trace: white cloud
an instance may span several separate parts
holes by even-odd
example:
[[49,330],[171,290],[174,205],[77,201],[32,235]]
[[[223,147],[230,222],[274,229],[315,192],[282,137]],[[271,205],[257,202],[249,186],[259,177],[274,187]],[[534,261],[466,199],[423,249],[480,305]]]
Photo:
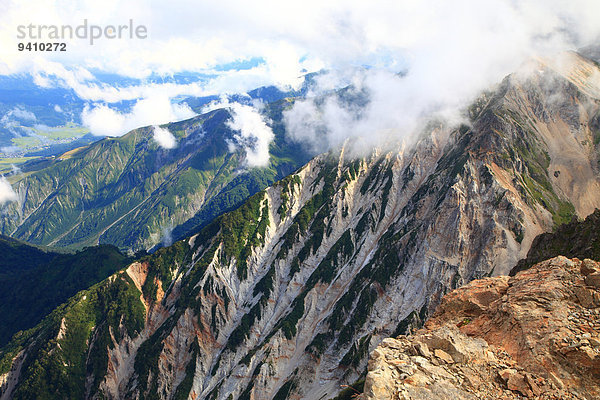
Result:
[[62,113],[63,111],[63,109],[57,104],[55,105],[54,106],[54,111],[57,112]]
[[46,88],[59,87],[72,89],[80,99],[98,102],[114,103],[126,100],[135,100],[148,97],[165,96],[172,98],[179,96],[202,96],[219,95],[225,93],[243,93],[261,86],[275,84],[285,89],[298,86],[302,81],[302,73],[292,68],[287,69],[283,59],[277,65],[271,66],[261,64],[248,69],[224,71],[211,69],[199,71],[199,73],[210,75],[210,79],[187,83],[149,83],[145,82],[123,86],[112,86],[98,82],[90,72],[84,68],[78,66],[74,72],[57,63],[44,60],[35,65],[32,73],[34,81],[38,86]]
[[[372,1],[346,0],[286,2],[232,0],[219,3],[190,0],[141,0],[121,1],[63,0],[55,2],[5,0],[0,7],[0,44],[0,73],[31,72],[39,86],[60,85],[73,88],[80,98],[96,102],[161,98],[188,95],[198,96],[245,91],[261,85],[298,86],[302,73],[323,69],[348,72],[368,65],[374,73],[346,73],[343,79],[330,79],[329,87],[348,79],[360,81],[372,98],[360,119],[340,105],[329,104],[321,116],[332,119],[323,125],[336,133],[326,138],[327,143],[335,143],[347,136],[344,132],[377,138],[368,130],[373,124],[380,132],[391,128],[406,133],[423,113],[453,110],[483,88],[512,71],[526,58],[534,54],[571,49],[598,39],[600,32],[600,3],[596,0],[455,0],[424,0]],[[86,18],[96,25],[117,25],[130,21],[148,26],[149,38],[141,40],[99,40],[91,47],[86,40],[69,40],[65,53],[17,52],[16,25],[33,23],[48,25],[79,24]],[[145,84],[124,88],[107,87],[95,82],[90,71],[97,70],[146,79],[152,74],[167,75],[183,71],[195,71],[212,75],[207,82],[188,84]],[[87,112],[88,120],[95,121],[93,131],[120,134],[137,126],[163,123],[142,112],[120,115],[106,106],[92,106]],[[261,57],[265,62],[248,70],[220,70],[221,64]],[[106,117],[109,127],[103,127],[93,113]],[[403,81],[393,74],[405,70],[409,72]]]
[[245,150],[246,156],[245,163],[250,167],[266,167],[269,163],[269,146],[274,137],[273,131],[266,123],[264,118],[254,107],[235,103],[227,104],[231,111],[232,118],[227,124],[232,130],[236,131],[235,137],[236,143],[233,145],[241,147]]
[[20,107],[15,107],[6,115],[11,115],[21,120],[34,121],[37,119],[35,115],[35,114]]
[[11,164],[11,173],[10,171],[9,175],[16,175],[21,173],[22,172],[21,168],[18,167],[13,164]]
[[138,100],[129,113],[122,113],[108,106],[103,104],[92,106],[87,106],[83,111],[81,116],[83,124],[89,128],[92,134],[100,136],[121,136],[129,131],[142,126],[154,125],[158,125],[170,122],[177,121],[193,117],[196,114],[185,104],[172,104],[168,96],[155,96]]
[[169,130],[158,126],[154,126],[153,129],[154,133],[153,134],[153,139],[162,147],[166,149],[172,149],[177,147],[177,140]]
[[308,144],[313,151],[318,152],[341,145],[351,137],[353,149],[363,149],[367,152],[373,146],[382,146],[400,139],[410,139],[413,134],[421,129],[426,122],[436,117],[451,123],[462,121],[460,112],[462,107],[477,91],[470,91],[477,86],[463,85],[456,89],[452,95],[445,96],[441,87],[439,95],[433,87],[429,91],[426,85],[420,86],[419,78],[408,76],[403,77],[384,70],[357,70],[351,80],[353,85],[345,91],[342,98],[332,94],[297,101],[291,109],[284,112],[284,119],[289,135],[299,141]]
[[168,226],[163,229],[162,246],[166,247],[170,246],[173,242],[173,238],[172,234],[173,228],[172,226]]
[[[4,114],[0,120],[0,126],[7,129],[12,135],[19,136],[28,135],[27,128],[24,128],[23,125],[29,125],[37,120],[35,114],[25,109],[20,106],[16,106]],[[8,153],[14,152],[15,149],[7,148],[6,147],[1,150]]]
[[0,124],[6,127],[14,127],[19,125],[19,121],[24,122],[29,122],[37,120],[35,114],[25,109],[20,106],[16,106],[4,114],[0,120]]
[[66,87],[76,88],[86,81],[90,81],[95,79],[92,73],[85,68],[80,66],[73,66],[69,68],[58,62],[51,61],[40,57],[41,58],[34,58],[31,71],[35,82],[38,86],[46,88],[55,86],[53,80],[55,79]]
[[[339,145],[348,138],[353,138],[357,147],[381,144],[392,139],[409,138],[422,127],[423,121],[438,116],[456,123],[461,117],[461,109],[483,90],[501,81],[504,76],[518,69],[523,62],[533,55],[552,55],[599,38],[600,26],[591,24],[592,18],[587,13],[592,9],[600,12],[600,3],[583,1],[569,2],[532,0],[515,3],[503,0],[478,1],[474,0],[459,0],[451,3],[434,0],[417,2],[397,2],[397,8],[375,18],[377,11],[364,10],[366,21],[359,15],[361,7],[352,8],[350,20],[363,21],[363,29],[351,29],[347,36],[362,38],[367,61],[370,48],[378,51],[380,64],[366,69],[346,63],[342,74],[334,70],[318,80],[324,84],[319,94],[336,84],[352,83],[358,92],[363,92],[368,100],[362,108],[330,97],[318,106],[313,100],[297,102],[292,110],[285,114],[288,130],[292,136],[310,143],[317,150]],[[396,18],[392,25],[390,18]]]
[[105,105],[99,105],[92,108],[86,107],[83,111],[81,116],[83,124],[89,128],[92,134],[100,136],[120,136],[126,133],[127,129],[125,126],[126,119],[124,115],[117,111]]
[[[403,61],[398,55],[418,42],[432,40],[441,28],[448,32],[447,40],[452,40],[456,33],[477,26],[512,38],[523,30],[540,38],[564,28],[575,33],[577,43],[596,39],[598,32],[597,16],[600,12],[600,4],[594,0],[527,0],[516,2],[509,0],[458,0],[450,4],[442,0],[359,1],[349,0],[286,2],[232,0],[219,3],[178,0],[167,2],[156,0],[130,0],[127,4],[114,0],[101,2],[68,0],[49,3],[45,0],[32,0],[25,2],[6,0],[0,15],[0,43],[15,43],[2,49],[0,71],[22,71],[42,59],[145,78],[152,73],[167,74],[184,70],[205,70],[221,64],[257,56],[265,58],[267,69],[275,81],[293,83],[303,69],[326,68],[363,64],[392,67]],[[79,25],[86,17],[91,25],[117,25],[130,21],[147,26],[149,34],[146,40],[100,40],[91,47],[86,40],[69,40],[67,53],[27,54],[16,49],[16,26],[30,23],[50,25]],[[469,43],[485,40],[485,33],[483,38],[474,35],[466,38]]]
[[17,195],[8,181],[4,176],[0,176],[0,205],[3,205],[9,202],[17,201]]

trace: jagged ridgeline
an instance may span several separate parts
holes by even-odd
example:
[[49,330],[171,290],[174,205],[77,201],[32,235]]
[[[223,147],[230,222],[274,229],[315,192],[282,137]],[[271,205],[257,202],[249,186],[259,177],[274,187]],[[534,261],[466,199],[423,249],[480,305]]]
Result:
[[140,260],[69,300],[35,328],[18,337],[2,350],[1,378],[3,394],[18,399],[64,397],[80,398],[329,399],[337,396],[342,384],[351,384],[364,376],[368,355],[385,337],[401,333],[421,323],[445,292],[473,279],[495,273],[506,273],[527,253],[535,236],[571,220],[574,214],[584,217],[600,206],[597,129],[598,95],[589,71],[598,71],[596,65],[573,54],[569,71],[554,71],[547,64],[536,65],[536,74],[526,79],[512,75],[471,107],[471,125],[451,130],[436,126],[411,146],[374,152],[362,158],[350,157],[345,149],[317,156],[294,173],[253,196],[240,207],[213,220],[195,234]]
[[32,162],[23,166],[23,173],[9,178],[18,196],[18,201],[8,205],[0,218],[0,232],[33,243],[57,247],[76,248],[99,243],[113,244],[124,250],[148,249],[162,241],[166,230],[174,229],[173,236],[177,238],[185,237],[215,217],[238,206],[248,197],[303,165],[310,158],[299,145],[286,139],[281,112],[291,105],[292,100],[282,100],[266,106],[264,113],[271,122],[275,137],[270,147],[270,162],[266,168],[244,168],[244,149],[231,152],[228,143],[234,140],[234,132],[226,125],[232,116],[227,110],[221,109],[180,122],[164,125],[178,140],[178,147],[169,150],[161,148],[153,139],[153,127],[147,127],[134,130],[119,138],[107,138],[89,146],[74,150],[56,158]]

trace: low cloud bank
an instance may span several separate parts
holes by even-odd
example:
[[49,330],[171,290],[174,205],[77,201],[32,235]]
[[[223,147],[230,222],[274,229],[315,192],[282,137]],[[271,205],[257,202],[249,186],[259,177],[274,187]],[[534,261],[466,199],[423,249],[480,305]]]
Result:
[[8,181],[4,176],[0,176],[0,206],[1,206],[13,201],[17,201],[17,195]]
[[266,167],[269,163],[269,146],[274,137],[273,131],[267,124],[264,118],[257,109],[251,106],[234,103],[228,105],[231,112],[232,118],[227,124],[230,128],[236,132],[234,137],[235,141],[230,145],[234,148],[242,147],[247,155],[245,161],[248,167]]
[[[389,13],[395,17],[393,24],[387,16],[380,16],[380,25],[365,24],[362,32],[353,24],[349,25],[350,37],[363,37],[378,49],[380,63],[365,67],[347,62],[317,78],[308,100],[296,102],[293,108],[284,113],[288,134],[318,151],[340,145],[350,138],[357,148],[367,148],[393,140],[410,140],[421,131],[425,123],[432,119],[440,119],[452,124],[465,122],[464,110],[482,91],[492,87],[533,57],[538,56],[554,58],[560,53],[600,39],[600,24],[594,23],[600,9],[600,3],[581,0],[572,2],[532,0],[520,2],[501,0],[480,1],[474,0],[459,0],[455,2],[427,0],[419,2],[399,2],[397,6],[403,13]],[[330,90],[348,87],[338,95],[332,95]],[[359,21],[362,17],[351,12],[352,17]],[[347,54],[350,60],[356,58]]]
[[143,126],[164,124],[170,122],[182,120],[193,117],[196,114],[191,110],[187,104],[174,104],[165,96],[157,96],[138,100],[129,113],[122,113],[104,104],[91,106],[87,106],[81,114],[83,125],[89,128],[92,134],[100,136],[120,136],[136,128]]
[[154,133],[153,134],[153,138],[162,148],[167,149],[172,149],[177,147],[177,140],[169,130],[158,126],[154,126],[153,129]]

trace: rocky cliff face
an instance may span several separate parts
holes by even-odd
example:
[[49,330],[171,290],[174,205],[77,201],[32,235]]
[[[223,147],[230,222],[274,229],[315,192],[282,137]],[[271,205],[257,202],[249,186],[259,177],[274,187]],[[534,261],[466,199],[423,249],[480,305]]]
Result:
[[481,97],[471,109],[471,124],[452,131],[437,125],[412,145],[401,144],[361,159],[351,157],[343,150],[318,156],[295,173],[249,199],[242,207],[214,220],[199,233],[147,257],[86,292],[82,292],[35,329],[15,340],[3,351],[0,373],[4,373],[5,397],[26,398],[34,393],[72,392],[75,397],[241,399],[299,398],[316,399],[334,397],[342,385],[363,376],[369,354],[384,338],[404,333],[410,325],[418,323],[437,305],[444,293],[476,278],[507,272],[526,254],[535,236],[571,219],[574,214],[584,216],[600,205],[597,138],[598,101],[588,87],[596,82],[585,72],[596,65],[574,55],[569,75],[538,62],[533,76],[511,75],[493,92]]
[[412,335],[384,340],[371,356],[362,399],[499,399],[526,398],[595,399],[600,396],[600,264],[588,259],[581,261],[560,256],[538,264],[510,278],[505,276],[476,280],[446,295],[432,317],[423,328]]

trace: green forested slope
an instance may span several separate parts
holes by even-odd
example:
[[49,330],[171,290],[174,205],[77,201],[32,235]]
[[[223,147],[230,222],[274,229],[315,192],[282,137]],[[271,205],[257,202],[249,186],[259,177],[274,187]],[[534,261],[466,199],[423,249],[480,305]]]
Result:
[[282,110],[290,104],[286,99],[266,107],[265,112],[272,122],[275,138],[270,149],[270,164],[264,168],[247,168],[244,164],[244,149],[231,150],[229,144],[234,134],[227,124],[231,116],[227,110],[221,109],[184,121],[164,125],[179,141],[176,149],[164,150],[152,139],[153,131],[151,127],[139,128],[119,138],[108,138],[58,158],[39,161],[24,167],[22,174],[11,177],[11,183],[20,196],[19,202],[11,203],[0,217],[1,233],[36,244],[77,249],[98,243],[111,244],[123,249],[136,251],[149,248],[161,242],[167,232],[193,218],[184,227],[177,230],[178,235],[182,235],[206,223],[216,216],[239,205],[243,200],[294,170],[308,160],[309,155],[285,137],[281,114]]
[[123,267],[129,259],[118,251],[114,246],[105,245],[86,248],[73,254],[63,254],[31,246],[2,236],[0,240],[0,249],[2,256],[0,260],[0,327],[0,345],[4,345],[18,331],[31,328],[56,307],[81,290],[87,288],[104,279]]

